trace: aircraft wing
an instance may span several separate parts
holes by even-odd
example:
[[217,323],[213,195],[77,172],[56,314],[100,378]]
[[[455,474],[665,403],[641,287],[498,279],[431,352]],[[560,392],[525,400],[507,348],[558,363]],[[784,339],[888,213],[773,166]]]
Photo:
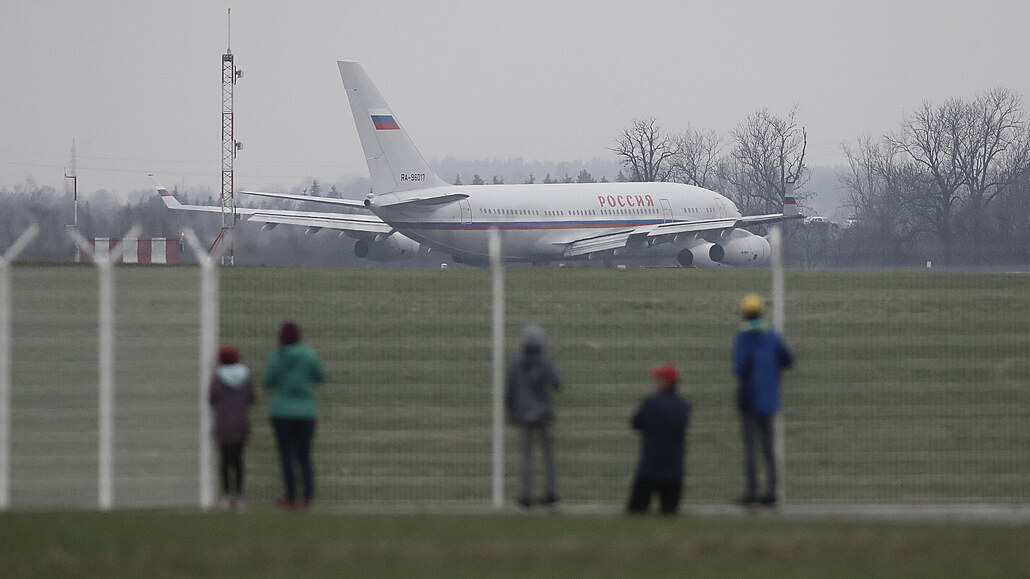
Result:
[[375,216],[356,215],[347,213],[317,212],[308,212],[245,208],[237,208],[237,213],[244,209],[249,209],[245,219],[249,222],[263,223],[269,225],[269,229],[281,224],[294,225],[307,227],[310,233],[323,228],[369,234],[388,233],[392,232],[393,228]]
[[[394,229],[376,216],[346,213],[314,212],[241,207],[235,209],[237,215],[248,221],[267,224],[270,228],[282,224],[305,226],[312,232],[323,228],[369,234],[390,233]],[[204,205],[183,205],[162,186],[151,173],[150,177],[158,194],[169,209],[221,213],[221,207]]]
[[748,216],[742,217],[737,220],[739,226],[786,221],[796,219],[800,219],[805,216],[799,213],[791,214],[782,214],[771,214],[755,216]]
[[692,221],[680,221],[649,225],[614,231],[603,234],[577,239],[570,242],[563,242],[566,246],[563,252],[566,257],[575,257],[600,252],[616,250],[646,242],[653,243],[662,236],[692,233],[696,234],[731,229],[742,226],[796,219],[801,218],[801,215],[786,215],[781,213],[737,218],[722,218]]
[[571,242],[563,242],[566,246],[562,253],[567,257],[575,257],[598,252],[609,251],[626,247],[633,237],[644,238],[653,226],[640,227],[614,231],[603,234],[578,239]]
[[788,180],[787,185],[788,189],[783,198],[783,208],[782,213],[740,217],[737,221],[737,227],[759,224],[769,223],[799,219],[805,217],[799,212],[793,192],[793,181]]
[[713,219],[690,221],[670,222],[649,226],[651,229],[647,234],[649,238],[654,238],[666,235],[689,233],[697,233],[727,229],[736,227],[741,220],[737,218],[719,218]]

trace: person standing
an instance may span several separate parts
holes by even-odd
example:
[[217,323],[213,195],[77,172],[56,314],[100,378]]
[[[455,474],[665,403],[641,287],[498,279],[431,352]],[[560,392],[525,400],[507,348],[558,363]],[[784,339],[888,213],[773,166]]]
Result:
[[[735,502],[747,506],[762,505],[773,506],[777,503],[778,477],[774,444],[774,420],[781,408],[780,374],[782,370],[793,365],[793,354],[782,339],[763,318],[763,301],[757,294],[746,294],[739,305],[743,320],[733,346],[733,368],[738,380],[737,405],[740,416],[744,448],[746,487],[745,494]],[[765,469],[765,493],[759,496],[756,451],[761,451]]]
[[528,326],[524,332],[520,352],[511,360],[507,372],[505,396],[505,406],[509,421],[520,427],[522,455],[521,474],[522,487],[518,502],[524,509],[533,505],[533,449],[535,436],[540,438],[546,471],[546,495],[542,503],[551,507],[558,503],[557,468],[555,453],[554,424],[555,415],[550,392],[559,390],[561,383],[556,367],[543,351],[544,339],[543,331],[538,326]]
[[314,435],[318,410],[314,386],[324,381],[324,372],[321,360],[314,350],[301,342],[301,330],[295,322],[284,322],[279,331],[279,347],[269,354],[262,380],[264,387],[273,391],[270,406],[270,416],[279,452],[284,485],[284,496],[276,500],[277,505],[284,508],[292,508],[298,505],[297,500],[294,467],[299,466],[303,488],[301,507],[308,508],[314,499],[314,471],[311,458],[311,446]]
[[249,408],[255,401],[254,389],[248,367],[239,362],[239,353],[235,347],[226,346],[219,349],[219,365],[210,381],[208,399],[214,415],[214,437],[219,449],[219,463],[222,491],[222,507],[232,509],[245,507],[242,491],[244,476],[244,447],[249,438],[250,431]]
[[628,513],[643,513],[648,511],[653,494],[657,493],[659,497],[660,513],[668,515],[676,514],[680,504],[684,474],[686,432],[691,412],[691,404],[677,392],[679,374],[675,365],[668,364],[652,368],[648,371],[654,379],[656,392],[643,400],[631,419],[632,428],[641,432],[640,455],[627,506]]

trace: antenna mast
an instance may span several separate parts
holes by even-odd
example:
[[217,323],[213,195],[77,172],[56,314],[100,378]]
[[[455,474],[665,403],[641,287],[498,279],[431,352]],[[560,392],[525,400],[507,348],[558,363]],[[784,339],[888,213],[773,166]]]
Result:
[[232,265],[234,261],[233,234],[236,221],[236,214],[234,194],[234,179],[233,166],[237,151],[241,148],[241,143],[234,138],[234,122],[233,118],[234,88],[237,79],[242,78],[243,73],[235,67],[234,57],[231,51],[231,7],[227,12],[227,50],[222,56],[222,167],[221,204],[222,228],[211,249],[212,253],[216,245],[228,234],[229,249],[223,254],[222,265]]
[[73,180],[73,198],[74,202],[73,209],[73,222],[70,226],[77,228],[77,209],[78,205],[77,194],[77,180],[76,157],[76,151],[75,140],[73,139],[71,150],[71,158],[70,160],[71,170],[70,174],[66,169],[65,178]]

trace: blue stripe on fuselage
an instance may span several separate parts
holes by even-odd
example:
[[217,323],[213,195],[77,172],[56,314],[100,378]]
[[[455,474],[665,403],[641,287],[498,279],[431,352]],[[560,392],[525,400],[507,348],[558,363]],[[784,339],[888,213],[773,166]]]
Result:
[[450,222],[394,222],[390,224],[402,229],[429,230],[483,230],[495,227],[501,230],[553,230],[576,229],[617,229],[660,224],[665,222],[660,220],[650,220],[646,221],[592,221],[588,222],[580,221],[556,222],[510,222],[506,221],[492,222],[479,221],[469,224]]

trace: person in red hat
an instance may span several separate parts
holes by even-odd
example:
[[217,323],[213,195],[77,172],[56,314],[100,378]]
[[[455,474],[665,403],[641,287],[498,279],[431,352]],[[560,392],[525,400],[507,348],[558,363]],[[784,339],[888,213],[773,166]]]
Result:
[[238,350],[230,345],[219,349],[219,365],[210,382],[208,401],[214,412],[214,436],[219,449],[223,507],[234,509],[244,507],[244,502],[242,494],[244,473],[243,464],[243,452],[250,433],[249,408],[255,401],[254,389],[248,367],[240,362]]
[[654,380],[656,392],[643,400],[632,418],[632,427],[641,432],[641,450],[627,507],[629,513],[647,513],[653,495],[657,493],[659,498],[660,513],[668,515],[676,514],[680,503],[684,473],[686,433],[691,412],[691,404],[678,393],[679,375],[677,368],[670,363],[648,369]]

